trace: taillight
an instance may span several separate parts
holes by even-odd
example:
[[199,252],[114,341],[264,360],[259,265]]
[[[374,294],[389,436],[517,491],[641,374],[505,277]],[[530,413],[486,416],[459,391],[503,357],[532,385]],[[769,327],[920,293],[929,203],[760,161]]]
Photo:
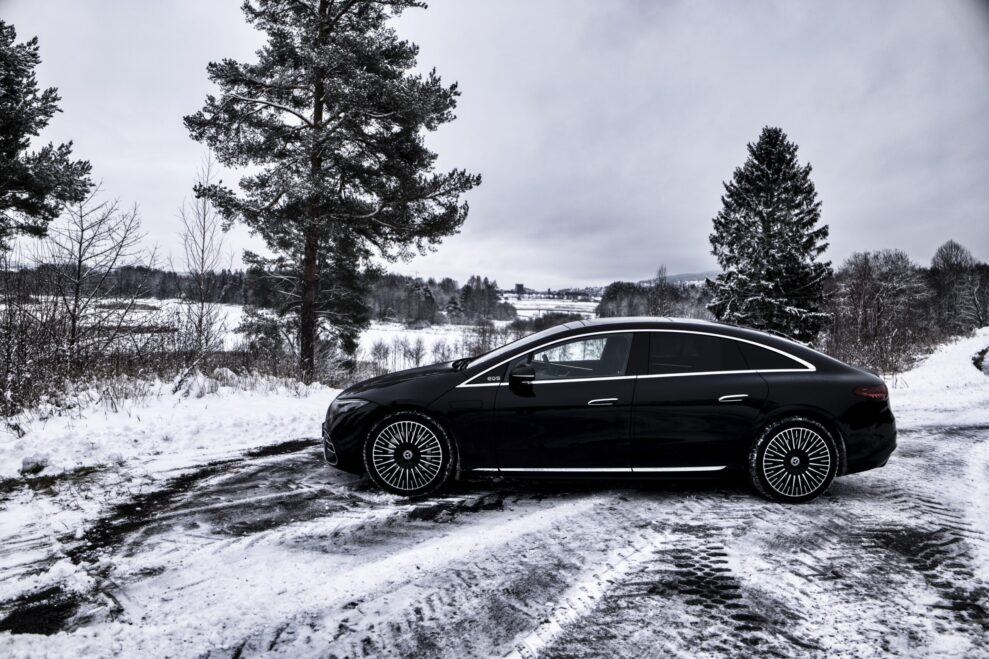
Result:
[[885,384],[881,384],[879,385],[865,386],[856,388],[854,392],[857,395],[866,398],[874,400],[884,401],[888,400],[888,390]]

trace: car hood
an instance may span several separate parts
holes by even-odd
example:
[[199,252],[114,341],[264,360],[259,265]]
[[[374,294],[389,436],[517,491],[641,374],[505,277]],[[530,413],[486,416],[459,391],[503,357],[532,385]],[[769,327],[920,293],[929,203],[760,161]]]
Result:
[[361,397],[375,400],[378,396],[392,394],[401,389],[404,398],[420,398],[415,393],[426,394],[422,399],[429,398],[435,391],[437,396],[465,379],[466,374],[453,368],[451,361],[437,364],[394,372],[365,380],[350,386],[341,393],[339,397]]

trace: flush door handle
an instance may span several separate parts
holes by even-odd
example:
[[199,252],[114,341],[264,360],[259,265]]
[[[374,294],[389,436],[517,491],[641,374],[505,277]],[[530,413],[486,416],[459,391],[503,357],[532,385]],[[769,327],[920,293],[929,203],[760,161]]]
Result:
[[746,398],[748,397],[748,394],[732,394],[730,395],[726,395],[719,397],[718,401],[724,403],[742,402]]
[[615,404],[618,400],[618,398],[602,398],[600,399],[593,399],[588,401],[587,405],[592,406],[610,406]]

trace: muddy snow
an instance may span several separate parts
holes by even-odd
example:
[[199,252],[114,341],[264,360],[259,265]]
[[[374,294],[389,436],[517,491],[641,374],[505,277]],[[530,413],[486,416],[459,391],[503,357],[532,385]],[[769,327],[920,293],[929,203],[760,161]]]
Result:
[[364,481],[323,466],[315,436],[331,391],[210,394],[198,399],[153,399],[144,408],[75,418],[70,425],[38,425],[19,442],[85,442],[97,457],[67,446],[51,453],[52,472],[0,481],[0,654],[7,656],[437,656],[591,657],[606,656],[986,656],[989,647],[989,377],[972,367],[971,356],[989,344],[989,330],[946,347],[897,381],[892,400],[900,429],[900,448],[883,469],[838,479],[825,497],[806,505],[784,506],[760,500],[737,481],[608,485],[582,483],[460,482],[441,495],[412,502],[380,493]]

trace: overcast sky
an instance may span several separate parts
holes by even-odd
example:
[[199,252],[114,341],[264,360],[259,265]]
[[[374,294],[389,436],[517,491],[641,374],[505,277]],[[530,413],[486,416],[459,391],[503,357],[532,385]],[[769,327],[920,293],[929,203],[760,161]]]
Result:
[[[429,255],[393,267],[405,273],[466,279],[472,272],[540,288],[644,279],[664,262],[671,273],[714,269],[708,238],[723,186],[764,124],[781,126],[800,147],[800,159],[811,162],[832,244],[827,256],[838,263],[855,250],[895,247],[926,264],[939,243],[953,237],[989,261],[989,6],[976,0],[767,2],[607,0],[431,0],[429,10],[408,12],[397,25],[402,35],[421,45],[420,67],[436,67],[446,81],[461,83],[459,119],[428,138],[443,168],[463,167],[483,175],[485,183],[467,196],[472,210],[462,232]],[[89,159],[109,194],[139,204],[150,239],[177,256],[175,210],[187,195],[204,148],[189,138],[180,119],[199,108],[210,89],[205,72],[206,62],[224,57],[251,59],[262,38],[243,23],[238,0],[0,0],[0,17],[16,26],[20,40],[38,35],[43,59],[40,81],[59,88],[63,105],[46,138],[75,141],[77,156]],[[232,232],[229,242],[238,252],[253,241],[243,229]]]

